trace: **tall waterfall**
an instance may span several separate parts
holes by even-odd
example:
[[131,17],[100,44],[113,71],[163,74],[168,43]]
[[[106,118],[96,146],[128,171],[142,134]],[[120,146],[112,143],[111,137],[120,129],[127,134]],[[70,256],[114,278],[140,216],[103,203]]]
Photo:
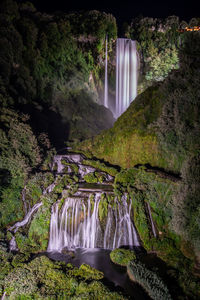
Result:
[[118,38],[116,48],[116,107],[115,116],[118,117],[127,109],[130,104],[132,100],[134,100],[137,94],[137,59],[136,42],[129,39]]
[[107,35],[106,37],[106,42],[105,40],[106,45],[106,49],[105,62],[105,75],[104,90],[104,106],[108,108],[108,74],[107,76],[108,72],[108,68],[107,53]]
[[53,205],[52,210],[50,228],[50,236],[48,248],[48,251],[61,251],[64,247],[71,248],[77,247],[92,248],[101,247],[111,249],[124,245],[132,245],[139,246],[139,242],[134,225],[131,220],[131,202],[128,206],[126,196],[122,197],[121,201],[115,200],[113,207],[109,204],[108,211],[103,228],[99,219],[99,206],[101,199],[101,193],[95,193],[93,200],[89,195],[87,199],[82,197],[78,194],[67,198],[59,212],[59,202]]

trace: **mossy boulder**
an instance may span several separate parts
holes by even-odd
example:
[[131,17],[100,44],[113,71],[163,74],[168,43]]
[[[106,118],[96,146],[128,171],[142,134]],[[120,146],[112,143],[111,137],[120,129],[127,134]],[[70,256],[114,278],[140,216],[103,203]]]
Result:
[[89,173],[84,176],[84,180],[88,183],[98,183],[98,179],[95,174],[96,173]]
[[112,262],[118,265],[123,266],[127,266],[130,261],[134,259],[136,259],[136,255],[135,255],[134,251],[126,249],[120,248],[118,248],[114,250],[110,253],[110,258]]
[[103,278],[104,276],[103,272],[97,270],[86,264],[82,264],[79,268],[74,268],[73,270],[69,270],[69,274],[79,278],[82,278],[88,280],[99,280]]

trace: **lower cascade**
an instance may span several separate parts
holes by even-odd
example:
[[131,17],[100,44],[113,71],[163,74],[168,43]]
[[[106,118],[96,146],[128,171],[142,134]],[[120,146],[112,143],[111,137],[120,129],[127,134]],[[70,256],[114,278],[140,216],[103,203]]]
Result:
[[[131,220],[131,200],[128,201],[127,196],[123,195],[119,201],[117,197],[115,197],[113,202],[106,205],[106,208],[99,207],[103,205],[103,192],[96,192],[89,190],[80,189],[72,196],[68,196],[61,207],[61,202],[57,201],[52,207],[50,227],[50,235],[48,247],[48,251],[60,251],[65,247],[70,249],[75,247],[92,248],[99,248],[112,249],[123,245],[136,246],[140,245],[136,231],[133,223]],[[102,209],[107,213],[100,222],[100,216]]]

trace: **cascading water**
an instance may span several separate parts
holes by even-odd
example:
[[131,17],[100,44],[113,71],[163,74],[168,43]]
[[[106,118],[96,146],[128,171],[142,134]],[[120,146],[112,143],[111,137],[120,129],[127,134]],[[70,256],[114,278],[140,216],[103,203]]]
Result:
[[[116,199],[115,198],[115,203],[116,207],[114,210],[110,205],[109,209],[104,237],[104,248],[111,249],[117,248],[122,245],[131,245],[138,246],[140,245],[134,225],[131,220],[131,200],[128,206],[126,195],[123,195],[120,202]],[[115,228],[114,232],[112,232],[113,227],[114,228]],[[115,222],[115,224],[112,223]]]
[[100,228],[98,216],[98,207],[100,199],[100,193],[96,193],[93,205],[93,212],[91,207],[92,205],[90,196],[87,201],[87,206],[84,200],[78,197],[68,197],[65,202],[65,203],[60,212],[58,209],[59,203],[57,203],[52,207],[52,211],[50,229],[50,236],[48,248],[48,251],[56,250],[58,251],[65,247],[72,248],[76,247],[93,248],[97,246],[98,233],[100,232]]
[[126,196],[123,196],[120,202],[116,198],[113,207],[109,205],[107,218],[105,221],[105,227],[103,230],[99,220],[99,204],[101,200],[101,193],[95,193],[93,200],[89,195],[87,199],[80,196],[67,197],[61,210],[59,212],[59,203],[57,203],[52,207],[52,211],[50,229],[50,236],[48,248],[48,251],[61,251],[64,247],[71,248],[77,247],[92,248],[100,247],[108,249],[112,249],[123,245],[140,246],[135,228],[131,220],[131,203],[127,204]]
[[105,61],[105,75],[104,90],[104,106],[108,108],[108,74],[107,76],[108,72],[108,68],[107,53],[107,35],[106,38],[106,42],[105,40],[106,46]]
[[118,38],[116,48],[116,107],[115,116],[118,117],[127,109],[130,104],[135,98],[137,94],[137,57],[136,42],[129,39]]
[[147,201],[147,205],[149,216],[151,223],[152,230],[154,237],[157,237],[156,231],[153,220],[151,212],[151,208],[148,202]]

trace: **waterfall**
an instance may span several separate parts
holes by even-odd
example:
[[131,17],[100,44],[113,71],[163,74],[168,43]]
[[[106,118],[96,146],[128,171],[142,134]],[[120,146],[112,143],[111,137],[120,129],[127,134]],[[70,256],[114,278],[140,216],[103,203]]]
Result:
[[48,248],[48,251],[58,251],[65,247],[71,248],[78,247],[91,248],[95,248],[98,244],[98,237],[101,230],[99,221],[98,216],[98,209],[100,198],[101,193],[96,193],[93,204],[90,197],[88,197],[87,206],[84,200],[79,197],[68,197],[65,202],[60,212],[58,208],[59,204],[58,202],[52,207],[52,211],[50,227],[50,236]]
[[25,216],[23,220],[16,223],[12,226],[8,228],[8,230],[13,232],[16,233],[20,227],[22,227],[26,225],[29,221],[32,216],[36,210],[38,210],[39,207],[43,205],[43,203],[41,202],[37,203],[29,210],[29,211]]
[[148,202],[147,201],[147,206],[149,214],[149,216],[151,223],[152,230],[154,237],[157,237],[156,231],[153,220],[151,212],[151,208]]
[[[120,202],[116,199],[115,200],[116,209],[114,211],[110,206],[109,209],[104,237],[104,248],[112,249],[117,248],[122,245],[131,245],[138,246],[140,245],[134,225],[131,220],[131,201],[128,206],[126,195],[123,195]],[[115,228],[114,232],[113,236],[112,229]],[[113,224],[114,218],[115,220],[115,224]],[[113,215],[114,213],[114,217],[113,219]]]
[[106,49],[105,62],[105,75],[104,90],[104,106],[108,108],[108,80],[107,71],[108,67],[107,56],[107,35],[106,38],[106,42],[105,40],[106,45]]
[[127,109],[130,104],[135,98],[137,94],[137,57],[136,42],[129,39],[118,38],[116,48],[116,107],[115,116],[118,117]]
[[113,206],[109,205],[107,217],[105,217],[105,228],[102,228],[99,219],[99,206],[101,199],[101,192],[96,192],[98,193],[88,195],[88,198],[81,196],[79,191],[76,195],[67,198],[61,209],[59,211],[59,201],[52,206],[52,210],[50,226],[50,236],[48,248],[48,251],[61,251],[64,247],[71,248],[77,247],[90,248],[102,247],[103,248],[112,249],[122,245],[139,246],[139,243],[136,231],[134,225],[131,220],[131,202],[128,206],[126,196],[123,196],[119,202],[116,197]]

